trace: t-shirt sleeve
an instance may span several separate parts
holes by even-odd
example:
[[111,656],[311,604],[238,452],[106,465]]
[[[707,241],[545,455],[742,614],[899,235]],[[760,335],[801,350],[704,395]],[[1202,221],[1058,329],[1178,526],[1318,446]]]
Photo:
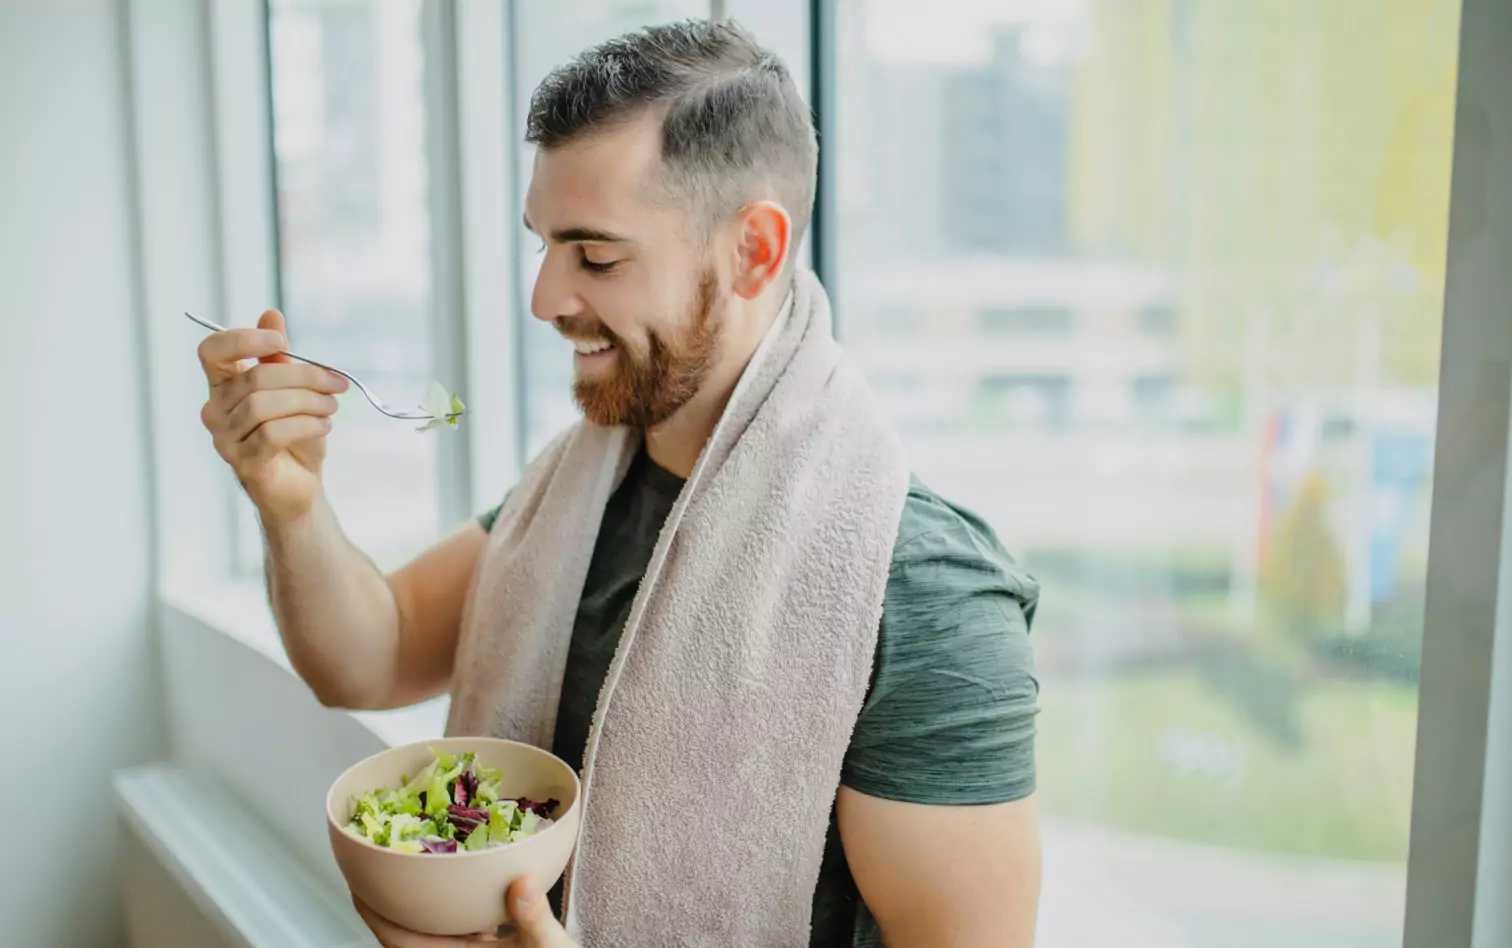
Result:
[[481,526],[485,533],[490,532],[502,508],[502,503],[489,510],[477,516],[476,521]]
[[493,508],[477,516],[476,521],[481,526],[485,533],[490,533],[494,524],[495,524],[504,504],[508,498],[508,492],[501,502]]
[[1032,794],[1036,785],[1034,738],[1039,691],[1028,638],[1038,587],[1001,549],[984,525],[948,521],[901,543],[895,551],[885,598],[873,684],[857,723],[843,767],[842,782],[857,791],[885,799],[936,805],[976,805],[1009,802]]

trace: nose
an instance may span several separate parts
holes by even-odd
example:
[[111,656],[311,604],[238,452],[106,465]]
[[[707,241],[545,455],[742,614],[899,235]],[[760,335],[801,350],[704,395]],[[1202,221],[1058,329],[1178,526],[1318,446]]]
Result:
[[563,265],[568,254],[554,252],[549,248],[536,276],[531,299],[531,312],[535,318],[550,323],[561,317],[569,317],[581,314],[586,306],[574,289],[567,268]]

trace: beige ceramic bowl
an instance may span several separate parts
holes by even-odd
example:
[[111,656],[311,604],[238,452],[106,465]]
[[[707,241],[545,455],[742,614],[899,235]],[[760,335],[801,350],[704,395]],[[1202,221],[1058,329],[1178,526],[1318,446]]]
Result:
[[[554,755],[529,745],[491,738],[447,738],[389,749],[355,764],[335,781],[327,796],[328,829],[334,856],[352,892],[381,916],[407,929],[428,934],[451,936],[493,931],[507,919],[503,895],[511,882],[528,873],[547,890],[562,876],[576,841],[579,823],[579,779],[570,767]],[[352,798],[376,789],[400,786],[400,777],[417,774],[433,759],[430,747],[456,754],[472,751],[482,766],[502,770],[501,797],[560,800],[552,826],[525,840],[481,851],[446,854],[409,854],[377,847],[342,830],[352,817]]]

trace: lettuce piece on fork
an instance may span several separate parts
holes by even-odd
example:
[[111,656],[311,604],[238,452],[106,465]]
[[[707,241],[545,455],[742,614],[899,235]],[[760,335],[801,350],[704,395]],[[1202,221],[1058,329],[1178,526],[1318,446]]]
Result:
[[460,417],[465,411],[465,406],[456,393],[451,393],[437,381],[432,381],[420,405],[421,409],[434,417],[416,430],[425,431],[446,426],[458,428]]

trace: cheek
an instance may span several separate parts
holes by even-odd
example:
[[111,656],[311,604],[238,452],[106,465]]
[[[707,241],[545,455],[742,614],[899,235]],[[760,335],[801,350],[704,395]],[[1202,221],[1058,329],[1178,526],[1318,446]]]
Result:
[[636,356],[644,354],[648,349],[646,324],[640,313],[631,303],[615,294],[598,293],[589,300],[593,313],[612,341],[621,348]]
[[636,355],[648,352],[650,334],[667,335],[676,331],[675,323],[680,315],[674,302],[663,299],[656,286],[650,280],[616,277],[598,281],[600,285],[593,287],[588,301],[601,323],[620,340],[623,346]]

